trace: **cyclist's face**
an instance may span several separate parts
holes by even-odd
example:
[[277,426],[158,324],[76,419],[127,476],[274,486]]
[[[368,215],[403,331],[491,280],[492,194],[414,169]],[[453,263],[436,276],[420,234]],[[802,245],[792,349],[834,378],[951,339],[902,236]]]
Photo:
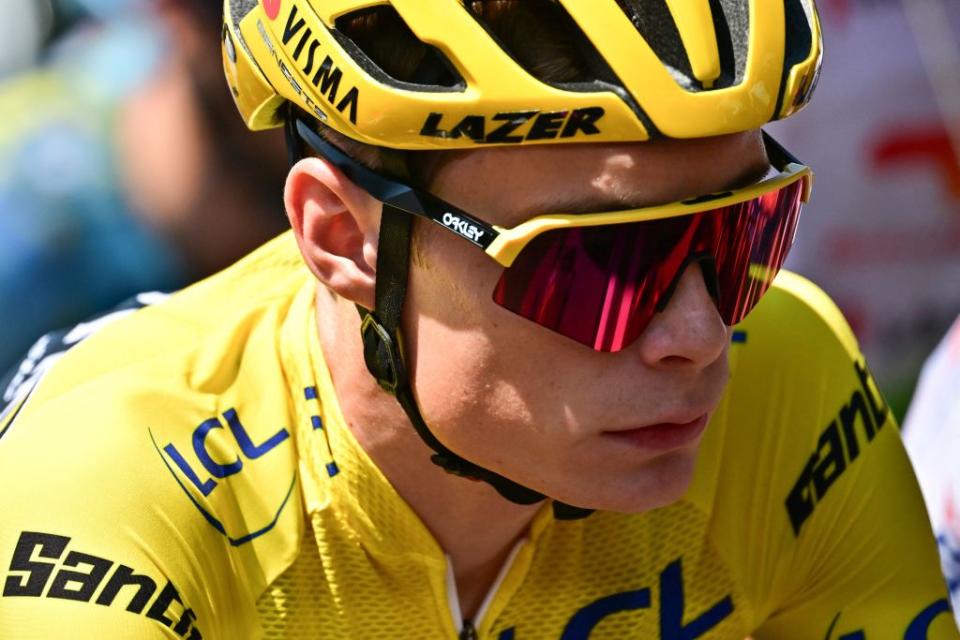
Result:
[[[418,226],[421,259],[412,266],[405,324],[415,387],[426,420],[448,447],[471,460],[551,496],[579,506],[625,511],[642,511],[676,501],[689,485],[706,418],[717,406],[726,383],[729,333],[708,293],[698,265],[688,267],[666,309],[657,315],[637,341],[619,353],[598,353],[513,314],[494,303],[490,296],[503,268],[447,231]],[[555,148],[491,149],[456,154],[440,168],[431,190],[444,199],[492,223],[510,226],[541,213],[591,211],[657,204],[750,183],[765,174],[768,165],[758,132],[705,140]],[[695,423],[684,426],[648,428],[666,423]]]

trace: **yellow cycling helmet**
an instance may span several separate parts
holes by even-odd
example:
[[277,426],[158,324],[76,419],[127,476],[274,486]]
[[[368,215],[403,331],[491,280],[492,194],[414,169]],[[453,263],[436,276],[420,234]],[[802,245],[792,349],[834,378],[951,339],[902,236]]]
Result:
[[[807,103],[818,78],[822,54],[820,23],[813,0],[548,0],[565,13],[583,40],[575,45],[588,50],[600,69],[596,82],[546,83],[523,65],[461,0],[224,0],[223,50],[226,75],[241,114],[251,130],[280,127],[283,117],[280,107],[288,100],[348,137],[370,144],[399,149],[460,149],[486,145],[646,140],[653,137],[696,138],[748,130],[794,113]],[[391,78],[339,26],[374,7],[393,11],[415,36],[443,59],[451,72],[449,82],[416,84]]]

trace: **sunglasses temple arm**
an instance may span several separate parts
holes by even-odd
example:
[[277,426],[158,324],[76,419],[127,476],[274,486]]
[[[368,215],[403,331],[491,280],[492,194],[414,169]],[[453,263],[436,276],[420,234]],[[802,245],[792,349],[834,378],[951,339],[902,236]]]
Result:
[[766,149],[771,163],[775,166],[784,166],[789,163],[804,164],[788,151],[769,134],[765,131],[761,131]]
[[324,139],[300,119],[296,119],[295,125],[300,137],[345,175],[377,199],[407,213],[427,219],[457,234],[483,249],[487,248],[499,234],[493,227],[441,199],[386,177],[364,166]]
[[298,162],[306,156],[302,137],[298,135],[296,121],[292,116],[288,116],[285,121],[284,133],[287,150],[288,163],[291,168]]
[[495,228],[452,205],[428,193],[412,190],[420,208],[420,212],[410,212],[430,220],[448,230],[462,237],[484,250],[488,248],[500,233]]

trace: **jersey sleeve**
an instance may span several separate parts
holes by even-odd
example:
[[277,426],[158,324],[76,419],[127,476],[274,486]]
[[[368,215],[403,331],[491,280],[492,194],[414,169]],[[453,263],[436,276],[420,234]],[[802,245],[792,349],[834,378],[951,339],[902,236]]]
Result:
[[4,513],[0,536],[0,567],[4,571],[0,599],[0,637],[42,639],[60,637],[175,639],[221,638],[218,621],[229,607],[244,611],[244,602],[226,586],[233,572],[228,555],[193,519],[180,500],[162,481],[159,457],[152,461],[144,445],[106,426],[111,417],[90,415],[84,409],[68,415],[49,406],[33,412],[28,397],[19,417],[14,419],[0,443],[0,513]]
[[[816,457],[811,457],[798,479],[792,505],[800,526],[790,564],[798,579],[782,592],[783,598],[756,636],[757,640],[819,637],[834,638],[954,639],[959,637],[947,598],[947,593],[927,515],[894,421],[889,415],[878,427],[873,441],[865,437],[858,459],[850,460],[851,445],[842,418],[818,436]],[[802,521],[810,507],[814,511]]]
[[[134,397],[118,382],[96,378],[78,386],[73,379],[84,377],[72,357],[90,343],[86,342],[65,355],[48,344],[20,367],[19,383],[6,385],[7,397],[0,410],[0,637],[21,639],[82,638],[168,640],[193,640],[256,636],[255,608],[246,591],[229,544],[206,522],[172,479],[161,451],[178,421],[175,411],[165,411],[163,394],[152,400]],[[98,359],[95,348],[78,359]]]
[[729,455],[740,456],[739,470],[718,493],[732,531],[726,543],[737,548],[746,586],[757,607],[755,638],[784,640],[818,638],[845,640],[892,638],[908,640],[958,638],[926,510],[897,425],[840,312],[824,293],[803,279],[788,273],[781,281],[776,301],[745,327],[746,337],[735,373],[757,383],[741,386],[731,422],[742,426],[760,417],[749,430],[733,432],[740,435]]

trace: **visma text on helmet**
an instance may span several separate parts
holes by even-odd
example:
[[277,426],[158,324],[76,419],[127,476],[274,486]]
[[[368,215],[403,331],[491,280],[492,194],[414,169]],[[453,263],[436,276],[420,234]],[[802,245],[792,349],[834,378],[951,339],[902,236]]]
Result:
[[[282,43],[285,47],[293,41],[296,36],[300,35],[290,56],[299,66],[304,75],[326,100],[340,113],[347,112],[350,120],[353,124],[357,124],[360,94],[356,86],[351,87],[341,96],[340,88],[343,77],[343,71],[335,65],[331,57],[327,54],[317,66],[318,53],[321,43],[311,28],[306,26],[306,20],[298,15],[297,5],[293,4],[290,9],[282,37]],[[315,106],[293,77],[277,54],[265,31],[260,31],[285,76],[300,96]]]

